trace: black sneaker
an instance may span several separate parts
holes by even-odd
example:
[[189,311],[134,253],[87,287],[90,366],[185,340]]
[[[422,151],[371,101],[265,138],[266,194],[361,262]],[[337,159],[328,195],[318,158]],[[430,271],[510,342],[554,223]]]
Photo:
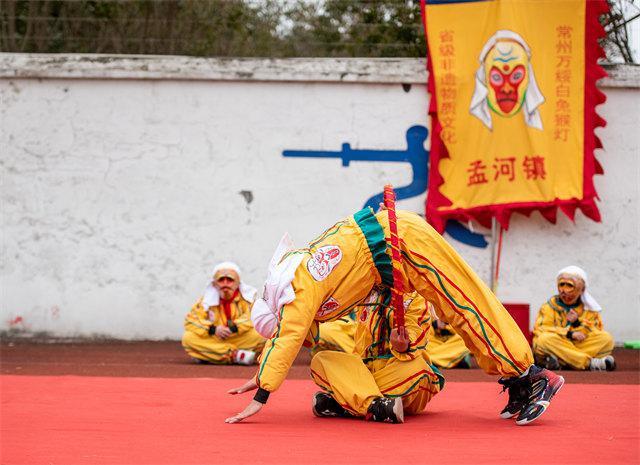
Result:
[[352,417],[352,415],[340,405],[338,403],[332,396],[324,392],[320,391],[314,395],[312,402],[312,410],[315,416],[320,417]]
[[525,379],[516,377],[510,378],[502,378],[498,380],[499,384],[503,385],[503,392],[508,389],[509,399],[507,404],[500,413],[500,418],[508,419],[518,414],[526,405],[529,399],[529,392],[526,387]]
[[456,368],[468,369],[472,368],[472,357],[470,354],[466,354],[455,367]]
[[616,368],[616,363],[614,357],[610,355],[604,357],[604,359],[606,367],[606,371],[614,371]]
[[364,419],[379,422],[402,423],[404,422],[404,415],[402,399],[401,397],[391,398],[380,397],[373,400]]
[[525,425],[531,423],[543,414],[548,407],[554,395],[561,389],[564,384],[564,378],[548,370],[532,365],[527,376],[518,379],[523,380],[525,388],[529,392],[528,403],[521,410],[516,420],[516,425]]
[[560,364],[558,358],[553,355],[549,354],[544,357],[544,367],[548,370],[559,370],[560,368]]

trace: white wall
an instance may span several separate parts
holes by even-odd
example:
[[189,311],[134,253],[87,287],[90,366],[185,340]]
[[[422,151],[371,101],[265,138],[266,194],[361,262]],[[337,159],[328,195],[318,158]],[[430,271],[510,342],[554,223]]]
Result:
[[[279,60],[247,60],[236,62],[163,57],[95,58],[0,54],[0,151],[2,239],[0,330],[44,331],[57,336],[108,336],[130,339],[180,338],[183,317],[205,286],[209,269],[219,260],[232,259],[241,264],[246,282],[260,287],[273,248],[283,231],[288,231],[300,246],[338,219],[354,212],[387,182],[402,185],[411,181],[409,164],[356,162],[346,169],[338,159],[292,159],[281,156],[284,149],[339,150],[346,141],[355,149],[405,149],[405,131],[414,124],[427,126],[424,62],[417,60]],[[539,305],[553,293],[555,271],[568,264],[580,264],[590,273],[592,294],[603,304],[605,324],[618,341],[640,338],[639,306],[640,302],[638,223],[640,172],[638,127],[640,102],[637,74],[630,87],[616,87],[615,77],[605,82],[608,101],[599,111],[610,124],[600,132],[606,151],[598,154],[606,174],[596,178],[603,221],[598,225],[578,214],[575,225],[562,216],[554,226],[535,215],[530,218],[515,216],[505,237],[499,295],[504,300],[531,303],[533,316]],[[490,250],[473,248],[450,240],[485,279],[489,276]],[[422,212],[425,195],[400,202],[400,207]],[[254,199],[249,204],[240,191],[250,191]],[[407,93],[400,83],[414,83]]]

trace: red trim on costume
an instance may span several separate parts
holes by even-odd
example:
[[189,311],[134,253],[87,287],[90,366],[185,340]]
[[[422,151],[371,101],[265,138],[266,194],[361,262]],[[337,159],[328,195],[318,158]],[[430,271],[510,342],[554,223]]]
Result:
[[420,321],[423,321],[424,316],[426,315],[429,310],[429,304],[427,301],[425,305],[425,309],[423,312],[419,317],[417,321],[420,326]]
[[435,391],[431,390],[430,386],[426,387],[420,387],[415,391],[414,392],[426,391],[433,395],[433,396],[437,395],[440,391]]
[[408,382],[414,378],[423,374],[428,374],[427,370],[422,370],[416,373],[415,373],[409,377],[398,383],[383,390],[381,390],[382,393],[386,393]]
[[428,332],[429,328],[425,329],[424,329],[414,342],[410,343],[409,346],[412,347],[416,347],[419,343],[426,335]]
[[316,377],[323,383],[324,383],[326,388],[329,389],[330,389],[331,384],[326,380],[323,378],[316,372],[312,369],[310,369],[312,376]]

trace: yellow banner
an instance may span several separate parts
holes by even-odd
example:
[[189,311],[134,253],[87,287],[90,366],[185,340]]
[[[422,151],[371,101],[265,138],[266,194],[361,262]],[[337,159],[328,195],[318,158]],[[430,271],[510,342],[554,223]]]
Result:
[[510,204],[526,205],[583,198],[585,47],[585,0],[500,0],[463,3],[425,4],[425,12],[429,57],[434,79],[438,121],[442,127],[440,137],[450,156],[440,159],[437,168],[443,180],[439,190],[453,205],[438,205],[437,210],[443,213],[447,211]]

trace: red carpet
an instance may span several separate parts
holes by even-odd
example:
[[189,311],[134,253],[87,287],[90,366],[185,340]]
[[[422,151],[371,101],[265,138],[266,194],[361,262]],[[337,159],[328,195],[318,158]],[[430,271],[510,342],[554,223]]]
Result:
[[21,376],[1,376],[0,387],[2,401],[0,459],[1,464],[301,464],[449,464],[458,463],[489,464],[637,464],[640,459],[639,425],[640,387],[636,385],[566,385],[540,421],[521,428],[496,416],[508,397],[494,383],[451,383],[433,400],[425,414],[408,418],[404,425],[377,424],[355,420],[317,419],[310,412],[310,397],[317,390],[310,381],[292,380],[286,382],[254,421],[233,425],[224,424],[223,419],[243,408],[251,395],[233,397],[225,394],[226,389],[241,384],[244,380],[216,379],[170,379]]

